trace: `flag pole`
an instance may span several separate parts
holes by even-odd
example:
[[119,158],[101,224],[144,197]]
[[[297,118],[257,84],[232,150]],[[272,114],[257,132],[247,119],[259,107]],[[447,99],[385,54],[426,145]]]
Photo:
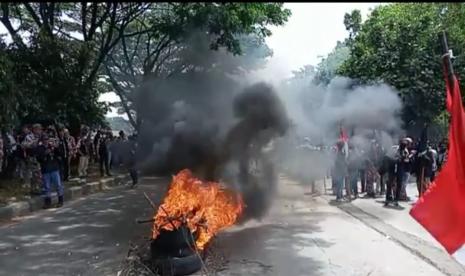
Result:
[[447,75],[450,88],[450,91],[453,91],[454,81],[454,73],[450,50],[448,46],[447,36],[445,31],[441,31],[438,35],[442,50],[442,60],[446,70],[447,70]]

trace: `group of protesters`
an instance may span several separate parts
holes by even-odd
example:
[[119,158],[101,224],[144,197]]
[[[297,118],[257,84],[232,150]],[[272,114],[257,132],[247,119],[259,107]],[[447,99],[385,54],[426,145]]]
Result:
[[[333,192],[336,196],[336,201],[350,200],[359,197],[359,192],[364,193],[366,197],[386,196],[385,206],[392,204],[399,206],[398,202],[411,200],[407,195],[406,188],[410,175],[416,176],[418,195],[423,194],[447,158],[447,146],[445,141],[436,146],[431,144],[427,141],[419,141],[415,143],[411,137],[400,138],[399,144],[388,149],[383,148],[377,140],[372,140],[367,150],[366,145],[362,148],[346,140],[339,140],[334,148],[335,160],[331,173]],[[360,183],[360,192],[358,183]]]
[[[98,163],[100,168],[100,176],[111,176],[111,167],[120,166],[123,158],[117,158],[120,153],[112,151],[115,144],[130,140],[135,141],[135,135],[128,137],[122,130],[116,138],[110,128],[92,129],[87,126],[82,126],[77,136],[73,137],[64,125],[50,125],[45,128],[40,124],[24,125],[18,134],[11,130],[3,130],[0,136],[0,172],[3,178],[19,178],[24,186],[29,186],[31,195],[44,195],[44,208],[51,208],[51,202],[52,186],[55,186],[58,197],[57,207],[62,207],[64,200],[64,190],[63,183],[71,178],[72,173],[71,166],[74,162],[78,163],[76,177],[83,179],[88,177],[90,163]],[[135,147],[131,146],[129,150],[129,170],[134,186],[137,182],[137,176],[134,163]]]

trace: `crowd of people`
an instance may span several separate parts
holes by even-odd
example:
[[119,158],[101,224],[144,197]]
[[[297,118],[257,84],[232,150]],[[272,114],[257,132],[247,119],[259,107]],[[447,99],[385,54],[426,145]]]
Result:
[[[24,186],[29,187],[31,195],[44,195],[44,208],[51,208],[52,187],[55,187],[58,197],[57,207],[62,207],[64,200],[64,190],[63,183],[74,176],[85,180],[89,173],[89,164],[94,163],[99,164],[101,178],[106,175],[111,176],[111,169],[125,163],[128,167],[133,182],[133,186],[137,184],[137,173],[135,167],[136,135],[127,136],[122,130],[118,136],[113,135],[111,128],[93,129],[87,126],[82,126],[77,136],[72,136],[67,128],[62,125],[50,125],[45,128],[40,124],[33,124],[32,126],[26,125],[18,132],[6,129],[0,136],[0,172],[3,179],[10,178],[18,178]],[[120,144],[129,144],[127,152],[116,150]],[[72,170],[72,164],[77,164],[77,170]]]
[[409,136],[399,140],[399,144],[388,149],[383,148],[376,140],[372,140],[368,149],[363,149],[350,142],[342,140],[338,141],[334,148],[335,160],[331,173],[333,192],[336,196],[336,201],[350,200],[358,197],[360,192],[369,197],[386,196],[385,206],[392,204],[399,206],[398,201],[410,201],[406,191],[406,187],[411,175],[415,176],[419,196],[424,193],[447,158],[447,146],[445,141],[436,146],[421,140],[415,143]]

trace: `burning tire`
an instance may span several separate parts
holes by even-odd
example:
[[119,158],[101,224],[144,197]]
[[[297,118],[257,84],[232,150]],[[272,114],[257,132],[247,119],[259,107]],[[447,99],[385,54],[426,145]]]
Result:
[[159,259],[155,261],[154,265],[158,273],[163,276],[166,275],[180,276],[185,275],[189,275],[194,273],[200,270],[202,266],[202,262],[197,254],[193,253],[192,254],[184,257],[171,257],[163,259]]
[[174,231],[162,231],[158,237],[158,238],[152,241],[151,246],[152,265],[155,271],[156,271],[161,275],[171,275],[178,276],[191,274],[200,270],[202,266],[202,256],[195,251],[195,246],[194,235],[191,235],[189,228],[185,226],[182,226]]

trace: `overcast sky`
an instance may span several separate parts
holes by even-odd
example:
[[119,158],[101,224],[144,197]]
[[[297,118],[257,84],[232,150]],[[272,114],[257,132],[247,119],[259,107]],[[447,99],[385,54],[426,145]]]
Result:
[[343,22],[344,14],[350,12],[355,9],[361,10],[363,20],[366,19],[370,9],[375,7],[381,3],[287,3],[283,6],[290,9],[292,14],[286,25],[279,27],[271,27],[273,35],[266,40],[269,47],[273,49],[274,54],[267,66],[260,74],[263,79],[271,81],[278,81],[289,76],[293,70],[296,70],[308,64],[315,65],[335,47],[336,43],[345,39],[348,35]]

